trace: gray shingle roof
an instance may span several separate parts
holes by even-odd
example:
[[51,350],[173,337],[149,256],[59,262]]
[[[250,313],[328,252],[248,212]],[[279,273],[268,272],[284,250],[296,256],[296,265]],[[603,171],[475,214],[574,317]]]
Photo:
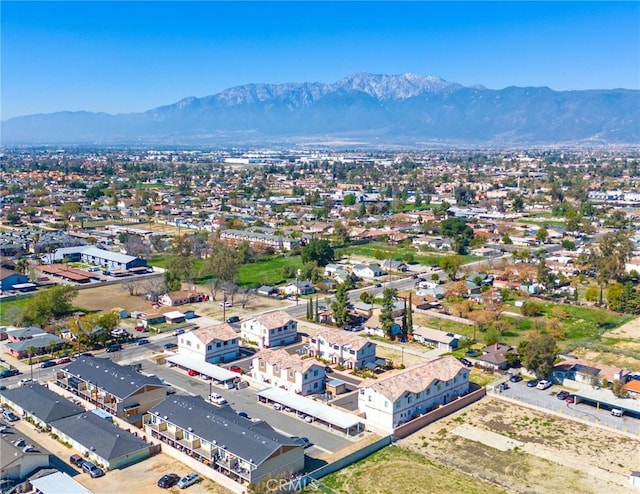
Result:
[[266,460],[282,446],[300,446],[297,442],[277,432],[265,422],[254,422],[240,416],[230,407],[216,407],[198,396],[173,395],[148,411],[185,430],[191,429],[192,433],[209,442],[215,441],[218,446],[246,460],[250,460],[253,464],[258,465]]
[[46,348],[50,343],[60,344],[66,341],[52,334],[46,333],[24,340],[7,343],[6,347],[15,351],[21,352],[22,351],[27,351],[29,347],[33,347],[37,349]]
[[37,384],[32,384],[4,390],[0,394],[6,399],[46,423],[49,423],[56,420],[78,414],[83,413],[84,409],[50,390],[45,386]]
[[87,412],[82,414],[61,419],[51,423],[52,428],[60,431],[88,449],[92,449],[98,456],[109,461],[116,459],[128,454],[132,454],[150,446],[141,439],[126,431],[119,428],[111,422],[92,413]]
[[146,386],[166,386],[159,378],[152,376],[146,376],[141,374],[132,366],[121,366],[106,358],[98,358],[86,356],[82,356],[67,365],[62,369],[84,381],[88,381],[105,390],[116,397],[123,399],[129,396],[138,390]]

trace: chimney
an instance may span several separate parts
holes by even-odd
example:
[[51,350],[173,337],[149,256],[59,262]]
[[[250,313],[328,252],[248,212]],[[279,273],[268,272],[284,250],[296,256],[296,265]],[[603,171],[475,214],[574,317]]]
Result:
[[500,347],[499,343],[497,341],[495,344],[495,350],[496,352],[499,351]]

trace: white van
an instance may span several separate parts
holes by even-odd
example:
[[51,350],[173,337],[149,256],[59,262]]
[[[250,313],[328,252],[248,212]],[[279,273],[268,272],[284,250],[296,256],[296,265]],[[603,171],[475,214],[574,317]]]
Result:
[[623,413],[624,412],[620,409],[613,408],[611,411],[611,415],[617,417],[622,417]]

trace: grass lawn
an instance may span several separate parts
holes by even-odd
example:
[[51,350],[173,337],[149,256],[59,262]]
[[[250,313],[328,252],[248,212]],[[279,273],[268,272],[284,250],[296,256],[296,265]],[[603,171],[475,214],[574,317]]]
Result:
[[0,302],[0,325],[11,325],[12,323],[10,319],[13,314],[20,313],[24,312],[24,308],[28,302],[30,297],[26,297],[13,300]]
[[291,266],[297,269],[302,267],[301,256],[293,256],[291,257],[283,257],[261,258],[257,260],[257,262],[240,266],[238,270],[238,284],[242,286],[247,286],[258,287],[264,284],[271,285],[276,285],[288,281],[282,275],[282,268],[286,266]]
[[[412,247],[391,246],[386,244],[376,243],[368,243],[370,244],[357,245],[336,249],[336,257],[339,258],[349,257],[350,255],[382,260],[389,259],[402,260],[405,255],[412,255],[414,261],[425,266],[438,266],[441,258],[443,254],[432,253],[424,254],[417,253],[416,249]],[[468,255],[463,257],[464,263],[468,263],[480,259],[480,257]]]
[[[421,455],[396,446],[388,446],[364,459],[337,472],[320,479],[320,492],[326,492],[356,494],[375,494],[379,493],[410,494],[425,492],[432,494],[485,493],[500,493],[504,491],[492,485],[440,464],[433,462]],[[318,491],[318,489],[308,488],[304,492],[309,493]]]

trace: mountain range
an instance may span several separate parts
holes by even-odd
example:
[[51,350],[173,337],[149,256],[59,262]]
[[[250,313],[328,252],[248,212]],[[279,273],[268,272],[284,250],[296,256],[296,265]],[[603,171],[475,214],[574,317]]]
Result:
[[509,87],[498,90],[477,86],[465,86],[435,77],[410,74],[386,75],[356,73],[330,84],[321,83],[251,84],[231,88],[214,95],[200,98],[191,97],[141,113],[119,114],[80,112],[62,112],[16,117],[2,122],[2,144],[108,144],[147,143],[219,145],[225,144],[294,143],[350,143],[363,145],[460,146],[492,146],[638,144],[640,140],[640,91],[627,89],[558,91],[545,87]]

